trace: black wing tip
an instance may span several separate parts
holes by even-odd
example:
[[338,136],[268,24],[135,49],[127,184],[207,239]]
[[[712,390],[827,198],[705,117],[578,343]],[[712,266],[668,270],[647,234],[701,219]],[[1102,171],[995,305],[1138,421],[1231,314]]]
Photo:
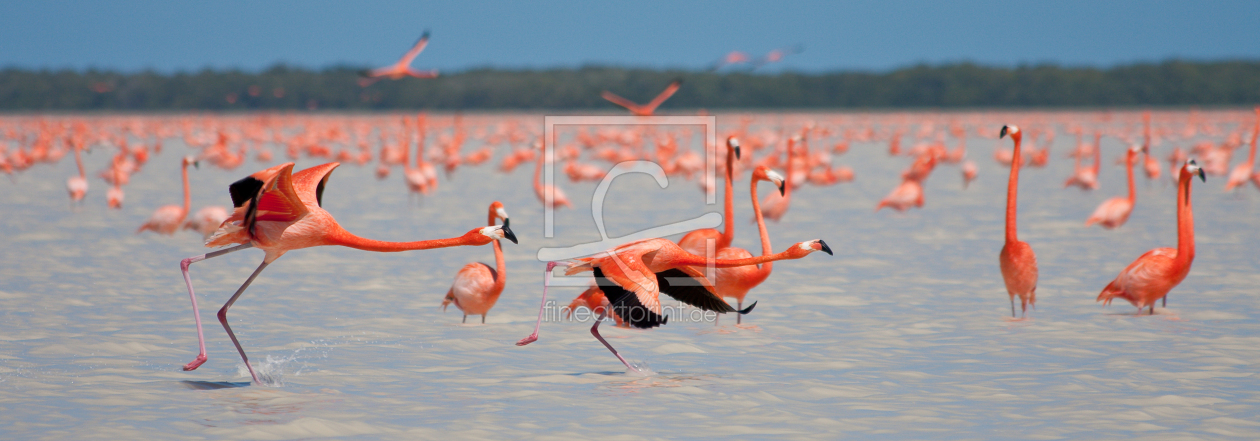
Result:
[[370,70],[368,69],[362,69],[357,72],[359,78],[366,79],[371,78]]
[[679,77],[680,78],[675,78],[671,83],[671,84],[676,85],[680,85],[684,82],[683,78]]
[[430,30],[426,29],[422,34],[420,38],[420,40],[424,40],[429,38],[430,36]]
[[258,191],[264,186],[264,182],[252,176],[248,176],[229,185],[229,190],[233,203],[233,207],[240,207],[258,194]]
[[741,315],[745,315],[751,312],[755,307],[757,305],[757,301],[754,301],[750,306],[742,310],[736,311]]

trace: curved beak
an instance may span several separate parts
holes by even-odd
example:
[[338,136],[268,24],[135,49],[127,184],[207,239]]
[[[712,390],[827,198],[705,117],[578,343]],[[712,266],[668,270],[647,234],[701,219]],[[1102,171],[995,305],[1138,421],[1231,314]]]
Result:
[[819,240],[819,243],[821,247],[821,250],[829,255],[834,255],[832,251],[829,247],[823,240]]
[[781,196],[785,196],[785,192],[786,180],[783,180],[777,187],[779,191]]
[[1201,167],[1197,172],[1198,176],[1202,179],[1200,180],[1205,183],[1206,181],[1205,173],[1203,169]]
[[199,161],[194,161],[193,164],[195,168],[199,170]]
[[1004,125],[1001,130],[1000,133],[999,139],[1001,139],[1005,137],[1008,131],[1008,126]]
[[734,153],[737,160],[741,159],[741,150],[740,146],[736,145],[738,146],[734,146]]
[[502,226],[502,230],[504,234],[504,237],[513,243],[518,245],[518,241],[515,235],[512,231],[509,226],[510,220],[505,218]]

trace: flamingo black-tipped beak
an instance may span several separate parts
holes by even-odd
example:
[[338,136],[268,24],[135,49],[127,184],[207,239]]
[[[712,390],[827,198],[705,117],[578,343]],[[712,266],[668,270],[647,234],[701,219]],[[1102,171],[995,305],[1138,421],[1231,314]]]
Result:
[[1005,137],[1008,132],[1008,126],[1004,125],[1001,130],[1000,133],[999,139],[1001,139]]
[[734,153],[737,160],[741,159],[741,149],[738,145],[734,147]]
[[819,240],[819,243],[821,247],[821,250],[829,255],[834,255],[832,251],[829,247],[823,240]]
[[1203,169],[1201,168],[1197,171],[1198,176],[1202,179],[1200,180],[1205,183],[1206,181],[1205,173]]
[[785,194],[786,180],[785,180],[777,186],[781,196],[785,196]]
[[199,161],[194,161],[193,164],[195,168],[199,170]]
[[513,243],[518,244],[517,238],[510,228],[509,225],[510,222],[509,219],[504,219],[504,222],[502,226],[502,230],[504,234],[504,237]]

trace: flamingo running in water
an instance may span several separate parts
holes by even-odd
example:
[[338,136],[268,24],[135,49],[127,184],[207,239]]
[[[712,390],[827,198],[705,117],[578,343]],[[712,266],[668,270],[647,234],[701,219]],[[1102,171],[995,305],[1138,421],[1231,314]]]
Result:
[[[715,294],[713,286],[696,267],[715,267],[719,268],[760,264],[772,261],[801,258],[815,251],[832,252],[822,239],[796,243],[787,250],[773,255],[742,259],[710,259],[688,253],[671,241],[657,238],[631,242],[588,258],[583,258],[567,263],[566,275],[589,271],[593,272],[597,284],[609,299],[611,311],[622,318],[630,327],[643,329],[661,326],[668,321],[661,308],[659,294],[663,293],[679,301],[703,310],[721,313],[734,312],[745,315],[755,307],[755,303],[746,309],[736,310]],[[545,273],[542,304],[534,332],[516,343],[520,347],[538,340],[538,332],[546,305],[546,289],[550,282],[551,272],[560,263],[548,262]],[[631,371],[638,371],[617,352],[597,331],[602,314],[591,328],[591,333]]]
[[1021,162],[1021,134],[1018,126],[1010,125],[1002,128],[1000,138],[1010,134],[1014,142],[1012,165],[1008,184],[1007,207],[1005,223],[1005,243],[999,255],[1000,267],[1011,302],[1012,317],[1015,317],[1014,299],[1017,295],[1021,298],[1022,313],[1026,318],[1026,312],[1029,305],[1035,306],[1035,293],[1038,276],[1038,271],[1035,253],[1027,243],[1017,239],[1017,209],[1018,179]]
[[636,116],[652,116],[657,108],[677,91],[682,83],[682,79],[676,79],[669,84],[665,89],[652,100],[646,104],[640,105],[606,90],[602,92],[601,96],[605,99],[626,109]]
[[[443,311],[452,303],[464,313],[462,323],[466,323],[468,314],[481,315],[483,325],[487,313],[496,303],[506,284],[506,268],[500,243],[496,240],[493,244],[495,267],[479,262],[467,264],[458,272],[452,285],[442,302]],[[495,226],[496,219],[502,219],[505,226],[508,225],[508,215],[501,202],[495,201],[489,206],[488,225]]]
[[1097,299],[1107,305],[1115,298],[1125,299],[1138,308],[1138,312],[1149,306],[1149,313],[1153,314],[1155,300],[1164,299],[1166,307],[1166,297],[1170,290],[1182,282],[1189,272],[1195,255],[1193,211],[1191,201],[1191,184],[1193,177],[1197,175],[1202,181],[1206,183],[1205,172],[1191,159],[1180,169],[1177,196],[1177,248],[1157,248],[1147,252],[1125,268],[1100,294]]
[[375,69],[360,72],[359,85],[365,87],[382,78],[397,80],[407,76],[418,78],[436,78],[438,74],[437,70],[421,71],[414,70],[410,66],[415,57],[419,55],[428,44],[430,33],[426,30],[418,40],[395,64]]
[[1136,195],[1133,171],[1134,163],[1138,153],[1144,147],[1135,145],[1127,151],[1125,164],[1127,176],[1129,193],[1127,198],[1119,197],[1114,197],[1104,201],[1086,221],[1084,226],[1088,227],[1095,223],[1099,223],[1103,228],[1111,229],[1121,226],[1126,222],[1134,207],[1136,199]]
[[707,255],[709,240],[714,242],[713,252],[729,247],[733,239],[734,232],[733,221],[733,192],[732,185],[734,162],[740,158],[740,147],[738,139],[733,135],[727,138],[727,149],[724,191],[724,229],[721,233],[715,229],[709,228],[692,231],[683,236],[678,243],[680,247],[690,253],[700,255]]
[[193,165],[199,168],[198,162],[191,157],[185,157],[182,161],[182,173],[184,198],[182,207],[178,205],[166,205],[158,208],[145,223],[138,228],[136,232],[138,234],[146,230],[151,230],[159,234],[172,235],[178,230],[184,221],[190,209],[190,192],[187,167]]
[[333,162],[292,173],[293,163],[287,163],[257,172],[229,186],[235,211],[206,242],[207,247],[235,246],[181,260],[181,270],[189,291],[198,333],[199,353],[196,359],[183,367],[185,371],[194,370],[208,360],[198,307],[188,268],[193,263],[253,247],[259,248],[266,253],[263,261],[217,313],[218,319],[230,337],[255,382],[260,383],[241,345],[228,324],[227,311],[264,268],[289,251],[316,246],[336,245],[376,252],[393,252],[463,246],[480,246],[505,238],[516,243],[516,238],[507,225],[474,228],[460,237],[409,242],[388,242],[362,238],[344,230],[332,216],[322,208],[322,195],[331,172],[341,164]]

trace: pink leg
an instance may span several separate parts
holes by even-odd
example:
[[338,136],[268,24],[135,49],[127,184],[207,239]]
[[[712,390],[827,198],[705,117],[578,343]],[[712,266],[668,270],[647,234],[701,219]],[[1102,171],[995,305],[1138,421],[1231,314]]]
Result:
[[549,284],[552,272],[555,266],[557,266],[557,262],[548,262],[546,268],[544,279],[544,285],[542,301],[535,329],[533,333],[517,342],[516,345],[523,346],[531,343],[537,340],[539,329],[545,308],[546,304],[546,300],[547,288]]
[[591,329],[591,333],[625,365],[629,370],[636,372],[640,371],[634,367],[629,363],[599,334],[597,329],[599,325],[605,317],[605,313],[601,312]]
[[238,246],[184,259],[181,262],[181,270],[187,285],[193,308],[199,342],[199,354],[195,360],[185,365],[182,370],[189,371],[195,370],[207,360],[207,356],[201,320],[198,307],[189,272],[189,268],[192,263],[223,255],[236,251],[252,247],[252,244],[248,243]]
[[255,383],[261,384],[257,376],[249,363],[248,359],[241,345],[228,324],[227,315],[227,311],[247,288],[261,271],[269,264],[265,260],[251,275],[222,308],[218,311],[218,319],[230,337],[236,347],[252,377]]

